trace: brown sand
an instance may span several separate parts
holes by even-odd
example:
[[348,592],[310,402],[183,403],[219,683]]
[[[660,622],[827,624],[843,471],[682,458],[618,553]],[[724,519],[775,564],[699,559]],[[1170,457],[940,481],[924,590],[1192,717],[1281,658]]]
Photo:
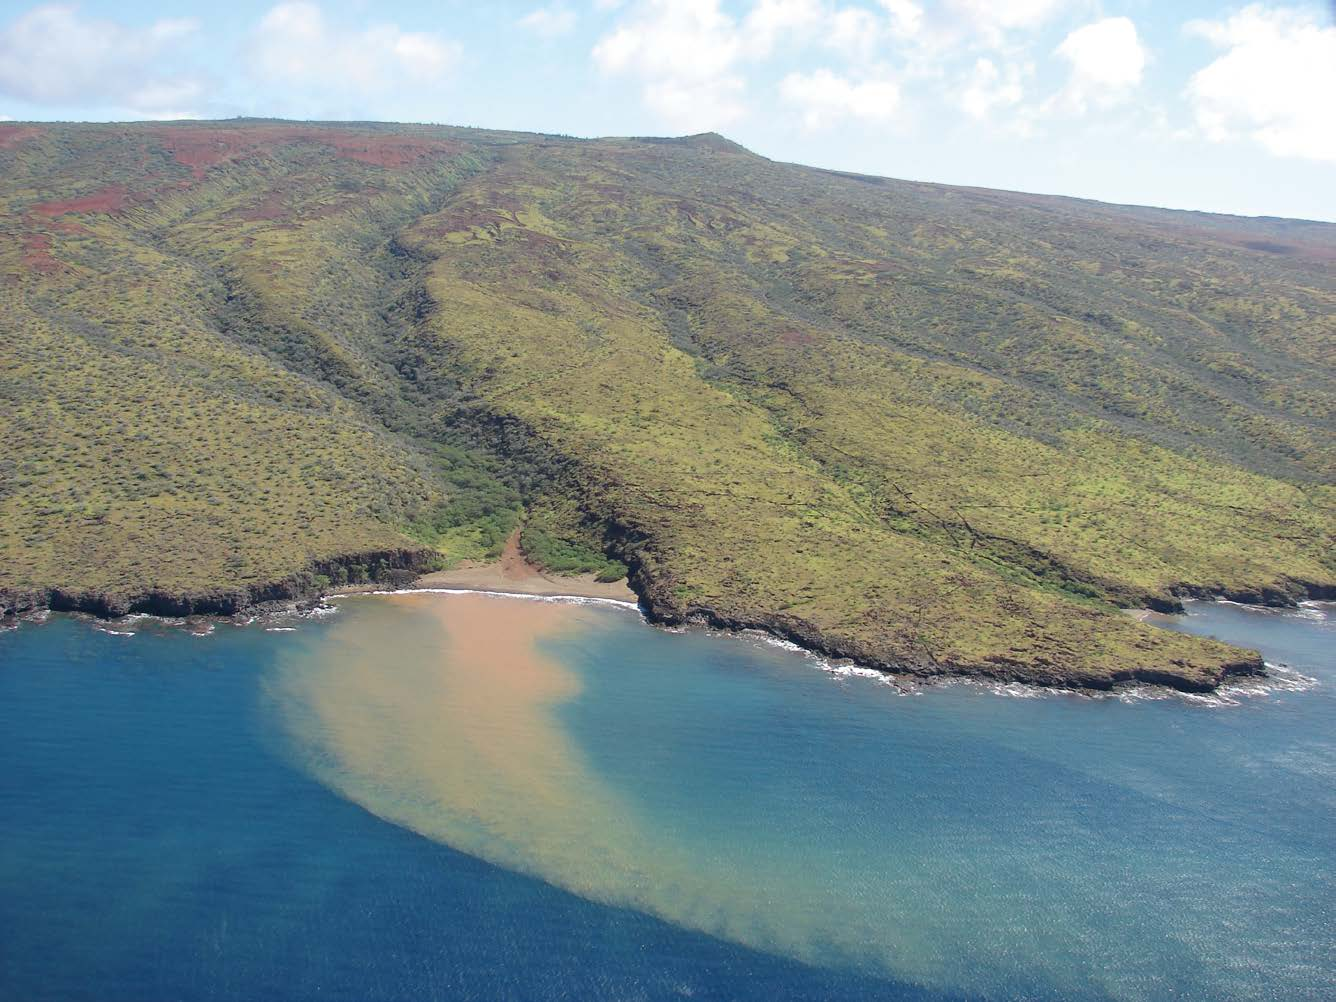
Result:
[[597,582],[592,574],[565,576],[545,574],[528,562],[519,547],[518,529],[507,542],[500,559],[496,562],[459,567],[422,576],[413,585],[418,588],[444,588],[546,596],[561,595],[609,599],[635,603],[638,598],[624,579],[614,582]]

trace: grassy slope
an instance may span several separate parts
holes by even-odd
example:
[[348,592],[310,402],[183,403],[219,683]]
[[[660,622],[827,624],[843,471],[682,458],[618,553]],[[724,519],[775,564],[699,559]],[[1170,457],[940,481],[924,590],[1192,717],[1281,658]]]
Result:
[[[383,355],[391,348],[370,334],[392,275],[385,244],[394,228],[429,207],[470,165],[448,146],[439,158],[392,172],[345,157],[283,128],[226,129],[216,149],[195,129],[52,128],[12,149],[6,165],[6,217],[22,237],[3,242],[5,439],[17,446],[6,459],[0,510],[6,550],[6,586],[105,592],[131,599],[147,590],[207,593],[216,588],[258,588],[333,555],[422,546],[401,531],[411,518],[447,501],[445,485],[424,441],[419,406]],[[112,211],[80,211],[90,194]]]
[[[1141,627],[1113,606],[1166,600],[1185,585],[1272,599],[1336,585],[1331,561],[1336,228],[1285,221],[1247,221],[844,176],[770,163],[719,140],[581,142],[455,130],[251,125],[49,129],[4,149],[6,216],[19,237],[0,250],[10,336],[0,391],[17,403],[6,439],[23,444],[0,477],[8,586],[184,589],[274,579],[333,553],[432,543],[451,557],[480,554],[507,533],[523,500],[536,512],[525,535],[549,559],[595,566],[600,537],[637,567],[636,580],[659,615],[761,624],[873,663],[1099,685],[1136,674],[1207,686],[1240,654],[1219,644]],[[113,211],[55,212],[41,204],[104,194],[118,183]]]

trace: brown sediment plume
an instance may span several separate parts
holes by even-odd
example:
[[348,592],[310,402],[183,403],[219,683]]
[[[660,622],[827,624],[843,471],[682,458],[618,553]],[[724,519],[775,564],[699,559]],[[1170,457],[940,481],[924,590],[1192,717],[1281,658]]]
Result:
[[441,673],[438,697],[425,710],[436,713],[439,725],[450,732],[450,742],[418,749],[420,774],[431,778],[436,796],[453,804],[475,804],[483,816],[491,814],[483,805],[499,798],[521,797],[536,811],[544,805],[570,805],[573,793],[562,790],[563,778],[578,773],[574,751],[550,718],[551,708],[577,695],[580,685],[573,674],[536,650],[539,639],[579,626],[580,610],[551,603],[535,603],[533,608],[517,610],[514,603],[499,602],[482,596],[460,596],[448,603],[430,596],[395,595],[391,601],[432,614],[445,629],[449,662],[469,668]]
[[[317,672],[288,676],[316,728],[303,735],[332,752],[340,765],[333,782],[371,809],[434,838],[457,844],[460,823],[510,845],[517,828],[542,829],[536,818],[564,809],[591,793],[568,788],[583,772],[573,748],[550,716],[550,709],[579,692],[576,676],[537,650],[539,639],[581,626],[582,609],[557,603],[501,601],[482,595],[403,594],[382,596],[373,607],[360,608],[356,631],[347,631],[336,648],[325,651]],[[399,792],[390,811],[381,808],[386,787]],[[371,778],[379,789],[355,789]]]
[[464,594],[398,593],[342,599],[344,612],[313,644],[296,647],[279,665],[272,692],[295,737],[304,766],[330,787],[382,818],[491,863],[525,873],[597,902],[637,909],[678,925],[812,963],[822,963],[834,948],[845,961],[913,973],[924,982],[939,981],[943,973],[914,922],[916,896],[888,891],[849,902],[818,866],[786,849],[763,829],[741,833],[734,844],[700,839],[691,818],[665,826],[607,782],[571,737],[556,710],[581,692],[581,677],[542,649],[547,640],[597,625],[600,611],[573,603]]
[[771,905],[775,889],[727,871],[655,828],[603,780],[565,730],[555,709],[580,693],[580,678],[540,648],[545,640],[591,625],[598,613],[577,604],[486,596],[401,593],[344,600],[348,607],[323,640],[282,663],[274,694],[297,739],[307,767],[327,784],[379,816],[498,865],[534,875],[593,900],[641,909],[679,924],[810,959],[811,944],[787,937]]

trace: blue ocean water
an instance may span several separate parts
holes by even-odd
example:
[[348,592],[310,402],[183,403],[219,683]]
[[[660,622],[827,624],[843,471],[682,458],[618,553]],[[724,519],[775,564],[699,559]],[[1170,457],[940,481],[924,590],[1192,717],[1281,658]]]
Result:
[[[552,633],[539,646],[580,685],[550,709],[565,753],[556,808],[507,799],[496,816],[526,829],[511,866],[495,866],[442,842],[384,819],[458,807],[404,786],[412,771],[366,769],[387,728],[403,762],[441,762],[414,741],[449,742],[384,705],[367,708],[366,729],[323,741],[319,708],[296,706],[310,681],[334,690],[351,677],[327,667],[376,652],[375,672],[396,673],[396,654],[366,640],[380,630],[432,643],[418,612],[365,598],[288,633],[222,626],[204,638],[143,622],[121,637],[60,616],[0,636],[0,999],[874,999],[1029,998],[1328,999],[1336,996],[1336,631],[1318,609],[1286,615],[1201,603],[1172,626],[1256,647],[1291,668],[1284,687],[1203,702],[1149,692],[1114,698],[1003,695],[961,684],[906,695],[873,679],[835,675],[796,653],[736,638],[654,631],[626,612],[581,609],[578,627]],[[625,826],[605,845],[572,844],[555,825],[614,809]]]

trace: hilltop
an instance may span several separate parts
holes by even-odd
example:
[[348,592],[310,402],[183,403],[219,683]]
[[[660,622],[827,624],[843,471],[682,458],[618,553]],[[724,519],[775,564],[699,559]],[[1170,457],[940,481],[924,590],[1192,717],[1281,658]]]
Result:
[[629,578],[653,619],[769,629],[815,649],[891,670],[1101,687],[1137,678],[1198,690],[1261,666],[1253,653],[1135,623],[1120,608],[1174,609],[1187,594],[1278,604],[1335,594],[1336,224],[1189,213],[860,176],[768,161],[721,137],[586,140],[444,127],[244,121],[128,125],[0,124],[0,433],[0,606],[229,613],[265,599],[309,595],[351,580],[407,581],[420,571],[496,555],[517,527],[527,557],[548,569]]

